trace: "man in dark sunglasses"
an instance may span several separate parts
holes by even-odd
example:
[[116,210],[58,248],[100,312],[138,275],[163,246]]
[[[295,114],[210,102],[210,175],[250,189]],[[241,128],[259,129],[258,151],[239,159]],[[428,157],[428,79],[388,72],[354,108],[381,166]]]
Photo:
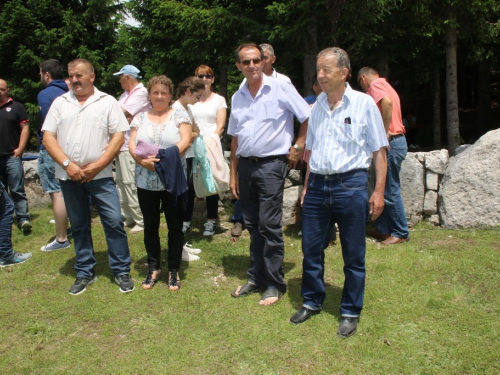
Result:
[[[243,297],[256,292],[263,292],[259,305],[265,306],[277,303],[286,291],[283,269],[284,245],[281,225],[284,183],[287,172],[287,162],[294,163],[299,159],[304,147],[310,108],[291,83],[269,77],[263,73],[263,65],[264,53],[261,47],[255,44],[243,44],[236,50],[236,65],[246,78],[246,83],[233,95],[228,132],[232,136],[231,151],[231,174],[230,187],[234,196],[240,199],[244,222],[251,235],[250,252],[251,267],[248,271],[249,278],[246,284],[238,288],[231,293],[234,298]],[[291,146],[293,138],[293,119],[294,115],[302,123],[296,144]]]

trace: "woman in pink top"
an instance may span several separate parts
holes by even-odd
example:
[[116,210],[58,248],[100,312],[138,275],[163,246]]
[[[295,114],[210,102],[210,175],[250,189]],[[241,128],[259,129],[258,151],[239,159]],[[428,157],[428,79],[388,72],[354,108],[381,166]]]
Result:
[[[212,86],[215,78],[213,70],[208,65],[200,65],[195,71],[195,75],[205,82],[205,91],[198,103],[189,106],[194,119],[199,128],[201,137],[209,134],[216,133],[219,138],[222,136],[227,118],[227,106],[225,98],[212,91]],[[216,226],[216,221],[218,217],[218,195],[206,197],[207,213],[207,221],[204,226],[203,236],[211,236],[215,234]],[[191,229],[191,220],[194,204],[194,193],[191,193],[186,213],[184,217],[183,230],[186,232]]]

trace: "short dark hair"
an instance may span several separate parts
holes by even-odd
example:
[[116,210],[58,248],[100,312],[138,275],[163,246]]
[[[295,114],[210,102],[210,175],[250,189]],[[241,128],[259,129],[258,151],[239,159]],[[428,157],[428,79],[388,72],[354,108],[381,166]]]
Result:
[[205,84],[203,80],[197,77],[193,76],[185,79],[178,85],[177,90],[177,98],[179,98],[185,94],[188,88],[191,92],[195,92],[201,90],[205,90]]
[[240,57],[239,55],[241,50],[247,48],[255,48],[259,50],[261,55],[261,59],[264,59],[264,53],[262,47],[254,43],[244,43],[246,44],[242,44],[237,48],[235,58],[238,63],[240,62]]
[[52,79],[55,80],[64,79],[64,75],[63,68],[61,64],[58,60],[54,59],[50,59],[41,63],[39,67],[42,73],[49,73]]

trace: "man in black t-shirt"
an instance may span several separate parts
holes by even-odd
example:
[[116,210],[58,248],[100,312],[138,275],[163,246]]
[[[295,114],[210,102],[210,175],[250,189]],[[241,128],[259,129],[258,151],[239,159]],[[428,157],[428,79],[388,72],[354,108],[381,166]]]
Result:
[[30,215],[28,209],[28,202],[24,187],[24,172],[21,158],[24,152],[29,136],[29,125],[27,113],[23,105],[12,100],[9,96],[9,89],[6,81],[0,78],[0,180],[4,185],[10,191],[14,205],[15,213],[21,230],[25,233],[30,233],[32,226],[29,221]]

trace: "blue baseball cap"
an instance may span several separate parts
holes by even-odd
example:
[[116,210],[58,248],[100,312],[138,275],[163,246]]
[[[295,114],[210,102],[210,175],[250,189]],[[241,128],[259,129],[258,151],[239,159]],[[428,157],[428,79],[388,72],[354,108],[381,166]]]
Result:
[[142,78],[139,74],[140,72],[141,71],[134,66],[132,65],[126,65],[118,72],[113,74],[113,75],[117,75],[126,74],[131,76],[135,78]]

